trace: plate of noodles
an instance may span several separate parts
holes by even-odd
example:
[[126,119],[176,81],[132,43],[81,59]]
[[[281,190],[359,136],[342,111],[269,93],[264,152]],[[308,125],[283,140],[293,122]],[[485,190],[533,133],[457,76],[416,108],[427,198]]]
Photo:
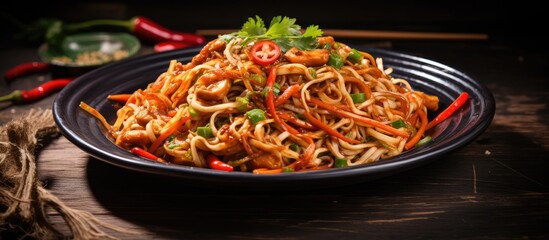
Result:
[[222,35],[201,47],[145,55],[105,66],[79,77],[57,95],[53,108],[55,120],[65,137],[95,158],[120,167],[143,172],[181,178],[206,186],[230,186],[244,188],[288,187],[283,183],[293,183],[292,188],[334,186],[361,182],[404,171],[436,159],[471,142],[486,130],[494,117],[495,103],[492,94],[484,85],[452,67],[424,58],[387,50],[347,45],[330,36],[324,36],[318,26],[312,25],[302,31],[291,17],[275,17],[267,27],[260,17],[248,19],[239,32]]

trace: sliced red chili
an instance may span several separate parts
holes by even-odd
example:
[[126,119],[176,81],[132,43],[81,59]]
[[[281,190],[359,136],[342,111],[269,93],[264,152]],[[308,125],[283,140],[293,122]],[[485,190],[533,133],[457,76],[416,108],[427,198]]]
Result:
[[132,153],[142,157],[146,158],[150,160],[161,162],[165,162],[164,160],[158,157],[151,153],[150,153],[139,147],[133,147],[131,150]]
[[251,51],[252,60],[256,63],[263,66],[266,66],[275,62],[279,57],[281,53],[280,47],[274,42],[269,40],[265,40],[257,42],[256,42],[254,46],[251,48],[250,53]]
[[274,85],[276,78],[276,67],[274,67],[270,70],[266,85],[266,87],[269,87],[269,91],[267,93],[266,104],[269,112],[273,118],[276,124],[277,124],[287,131],[291,134],[296,134],[300,133],[297,130],[290,126],[280,119],[276,111],[274,99]]
[[289,87],[275,100],[275,106],[279,106],[283,104],[293,95],[299,92],[300,88],[300,86],[296,84]]
[[462,92],[454,101],[451,105],[450,105],[436,117],[430,122],[428,124],[426,129],[429,129],[433,127],[446,119],[450,116],[466,102],[469,96],[470,95],[466,92]]
[[212,154],[208,154],[210,155],[207,155],[206,159],[210,168],[218,170],[230,172],[233,171],[233,166],[230,165],[221,161],[218,157]]

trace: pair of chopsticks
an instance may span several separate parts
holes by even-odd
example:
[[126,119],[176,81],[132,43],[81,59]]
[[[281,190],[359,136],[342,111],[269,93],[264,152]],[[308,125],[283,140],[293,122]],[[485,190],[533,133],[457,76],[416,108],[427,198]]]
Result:
[[[450,33],[428,32],[417,32],[395,31],[358,30],[330,29],[323,29],[324,35],[335,36],[333,37],[344,38],[369,39],[391,39],[414,40],[488,40],[488,34],[478,33]],[[195,32],[205,36],[217,36],[217,35],[230,33],[239,31],[236,29],[202,29]]]

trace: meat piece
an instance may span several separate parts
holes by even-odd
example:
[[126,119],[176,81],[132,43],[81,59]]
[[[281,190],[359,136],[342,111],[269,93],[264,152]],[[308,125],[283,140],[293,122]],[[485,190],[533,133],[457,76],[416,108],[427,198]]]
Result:
[[325,49],[301,50],[294,47],[287,51],[284,55],[289,62],[294,63],[299,63],[304,65],[308,67],[320,66],[324,65],[328,62],[329,58],[329,51]]

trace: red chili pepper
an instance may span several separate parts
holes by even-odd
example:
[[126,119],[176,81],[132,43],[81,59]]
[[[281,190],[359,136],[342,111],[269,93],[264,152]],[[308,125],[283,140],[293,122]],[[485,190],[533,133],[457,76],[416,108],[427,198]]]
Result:
[[454,101],[451,105],[450,105],[444,110],[434,119],[430,122],[428,124],[426,129],[428,130],[446,119],[450,116],[466,102],[468,98],[469,94],[466,92],[462,92]]
[[275,106],[279,106],[285,103],[290,97],[300,91],[300,86],[296,84],[289,87],[275,100]]
[[161,42],[154,45],[154,51],[157,52],[161,52],[173,50],[177,49],[181,49],[190,47],[194,45],[195,44],[192,44],[184,42]]
[[150,153],[139,147],[133,147],[131,150],[132,153],[142,157],[146,158],[150,160],[161,162],[165,162],[164,160],[158,157],[151,153]]
[[269,91],[267,93],[266,104],[269,112],[273,118],[276,124],[277,124],[287,131],[291,134],[298,134],[299,132],[295,129],[287,124],[279,118],[276,111],[274,99],[274,85],[276,78],[276,67],[274,67],[270,70],[266,85],[266,87],[269,87]]
[[230,165],[221,161],[218,157],[212,154],[208,154],[210,155],[207,155],[206,159],[210,168],[229,172],[233,171],[233,166]]
[[251,55],[254,62],[262,66],[266,66],[275,62],[279,57],[281,53],[281,49],[275,42],[268,40],[264,40],[255,43],[254,45],[250,50]]
[[39,73],[48,71],[50,69],[50,65],[48,63],[44,62],[28,62],[30,63],[26,63],[20,64],[10,69],[5,73],[4,77],[6,81],[10,81],[16,78],[26,75],[34,73]]
[[52,93],[61,89],[70,83],[73,79],[58,79],[54,80],[50,80],[35,88],[27,90],[16,90],[9,94],[0,97],[0,102],[7,101],[11,101],[17,103],[25,103],[39,100],[47,96]]
[[205,37],[197,34],[188,33],[180,32],[173,31],[162,26],[158,24],[147,18],[141,16],[133,17],[133,23],[132,32],[137,36],[145,40],[157,42],[170,41],[179,42],[183,42],[198,45],[205,43]]
[[127,20],[101,19],[79,22],[81,23],[64,24],[62,30],[67,33],[81,31],[91,28],[104,26],[111,27],[119,27],[124,28],[132,32],[136,36],[142,40],[151,41],[156,43],[169,41],[174,42],[182,42],[194,45],[204,44],[206,40],[204,36],[198,34],[174,31],[162,26],[159,24],[149,19],[142,16],[137,16]]

